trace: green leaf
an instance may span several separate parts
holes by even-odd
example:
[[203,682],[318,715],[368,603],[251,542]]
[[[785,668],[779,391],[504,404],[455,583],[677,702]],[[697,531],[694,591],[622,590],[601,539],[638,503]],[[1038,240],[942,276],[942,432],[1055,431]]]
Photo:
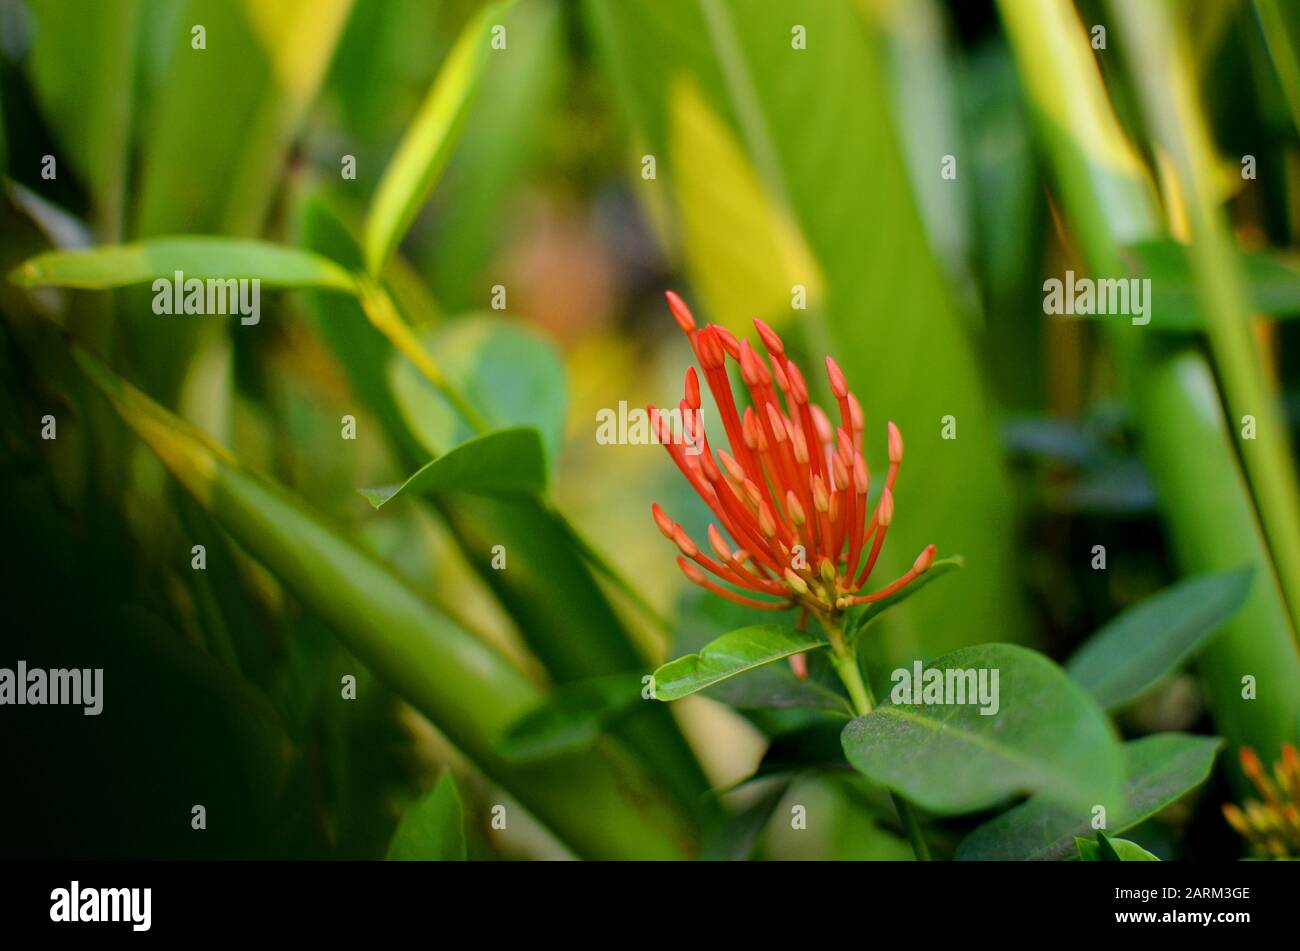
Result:
[[743,861],[749,859],[753,853],[763,830],[789,789],[789,782],[777,782],[761,794],[758,799],[739,812],[728,817],[712,831],[702,846],[698,858],[702,861]]
[[1251,566],[1234,572],[1208,573],[1184,580],[1127,610],[1101,628],[1065,663],[1067,673],[1107,709],[1115,709],[1137,698],[1158,681],[1184,664],[1236,613],[1248,595],[1254,571]]
[[405,813],[390,843],[387,853],[388,860],[405,861],[464,861],[466,857],[466,845],[463,827],[463,811],[459,795],[451,772],[445,770],[431,790]]
[[1157,857],[1131,841],[1120,839],[1111,839],[1099,830],[1096,841],[1080,837],[1075,840],[1079,858],[1083,861],[1160,861]]
[[622,673],[561,685],[540,705],[527,713],[508,728],[500,744],[502,754],[512,760],[527,761],[589,747],[607,726],[642,702],[642,675],[638,673]]
[[468,441],[426,464],[399,486],[357,490],[377,509],[396,497],[409,493],[433,495],[456,491],[488,496],[496,496],[543,491],[546,485],[546,465],[539,433],[532,427],[518,427],[497,431]]
[[[1186,246],[1171,239],[1160,238],[1136,243],[1121,249],[1132,276],[1151,279],[1151,326],[1164,331],[1199,332],[1206,328],[1197,308],[1197,293]],[[1294,259],[1271,251],[1239,255],[1247,291],[1255,311],[1274,317],[1300,317],[1300,265]]]
[[[1119,802],[1123,760],[1112,726],[1083,690],[1069,680],[1061,669],[1039,653],[1012,645],[992,644],[958,650],[931,663],[927,670],[988,670],[988,681],[998,712],[984,716],[978,702],[884,704],[847,725],[841,737],[849,763],[869,778],[891,788],[925,808],[940,814],[959,814],[987,808],[1019,793],[1036,792],[1083,810],[1098,802]],[[901,674],[913,671],[900,669],[893,678],[901,684]]]
[[[567,401],[567,382],[561,361],[551,341],[522,324],[487,315],[475,315],[457,319],[422,335],[423,347],[437,356],[438,366],[446,381],[477,409],[490,427],[533,426],[541,435],[548,460],[557,460],[562,445]],[[428,452],[437,456],[477,435],[473,427],[417,369],[405,359],[397,358],[390,364],[388,379],[406,425]]]
[[457,144],[462,127],[490,56],[490,29],[501,8],[494,5],[483,8],[467,25],[439,72],[419,113],[413,121],[381,179],[364,225],[363,250],[369,274],[379,275],[434,186]]
[[861,633],[890,608],[907,599],[938,578],[964,567],[966,562],[960,555],[935,561],[927,572],[910,584],[880,601],[867,605],[851,622],[847,637],[851,641]]
[[27,61],[45,121],[51,125],[60,145],[60,161],[65,158],[93,193],[100,233],[116,239],[120,234],[131,127],[133,77],[142,4],[137,0],[104,0],[88,6],[72,0],[39,0],[28,5],[34,19],[32,47]]
[[1075,843],[1079,859],[1082,861],[1101,861],[1102,858],[1098,842],[1094,840],[1080,837],[1076,837]]
[[1112,839],[1099,831],[1098,836],[1098,848],[1103,861],[1160,861],[1156,856],[1131,841],[1120,839]]
[[109,245],[81,251],[51,251],[28,259],[11,273],[11,281],[24,286],[58,286],[85,289],[106,289],[150,282],[161,277],[171,282],[178,271],[186,278],[257,279],[269,286],[315,288],[355,294],[357,287],[351,275],[332,261],[315,254],[262,241],[196,236],[178,236],[152,239],[133,244]]
[[[149,237],[181,230],[249,236],[260,233],[285,172],[286,158],[313,103],[353,5],[352,0],[284,0],[263,4],[230,3],[223,0],[191,0],[183,6],[165,7],[145,3],[141,21],[147,32],[141,43],[152,101],[141,108],[139,179],[132,189],[137,196],[136,234]],[[191,49],[190,24],[204,24],[208,42],[203,52]]]
[[751,669],[815,648],[827,646],[827,641],[819,632],[803,631],[772,624],[742,628],[728,633],[706,645],[699,653],[687,655],[660,667],[654,676],[656,698],[665,701],[676,700]]
[[[1119,835],[1164,809],[1207,779],[1223,740],[1216,738],[1174,733],[1163,733],[1131,741],[1123,746],[1126,775],[1124,802],[1118,809],[1107,806],[1107,828]],[[1092,812],[1067,809],[1042,796],[1036,796],[976,828],[962,843],[955,857],[960,860],[1059,860],[1071,856],[1074,839],[1091,834]]]

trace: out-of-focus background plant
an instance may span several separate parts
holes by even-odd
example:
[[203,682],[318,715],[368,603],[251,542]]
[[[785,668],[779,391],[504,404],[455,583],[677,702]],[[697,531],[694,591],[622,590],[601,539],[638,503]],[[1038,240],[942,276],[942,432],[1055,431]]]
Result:
[[[1187,665],[1107,704],[1130,762],[1169,762],[1173,731],[1223,737],[1233,751],[1192,795],[1153,800],[1124,836],[1164,859],[1245,855],[1220,806],[1252,789],[1236,765],[1243,744],[1271,763],[1300,729],[1300,498],[1294,454],[1300,374],[1293,317],[1300,312],[1300,7],[1281,1],[860,0],[856,2],[339,0],[0,0],[0,246],[1,486],[6,522],[2,666],[105,667],[105,713],[4,708],[9,779],[0,792],[6,854],[116,856],[906,858],[911,854],[881,789],[846,768],[828,682],[746,681],[672,705],[626,702],[656,665],[756,619],[687,585],[648,514],[658,499],[700,539],[708,514],[657,447],[597,442],[598,411],[676,401],[689,350],[664,310],[662,288],[677,287],[701,317],[744,334],[752,316],[772,324],[808,367],[834,352],[863,404],[869,434],[894,419],[908,437],[908,469],[880,575],[897,577],[927,542],[966,557],[966,568],[883,616],[861,648],[876,673],[992,640],[1028,646],[1065,662],[1096,629],[1183,578],[1251,568],[1249,588]],[[1065,274],[1151,279],[1152,321],[1045,316],[1043,280]],[[262,279],[261,320],[154,314],[149,283],[173,273]],[[929,823],[935,854],[1009,854],[1006,817],[981,813]],[[1132,660],[1154,635],[1130,620],[1105,645]],[[883,438],[863,447],[873,472],[886,468]],[[193,805],[206,806],[207,830],[191,828]],[[813,819],[792,829],[793,804]]]

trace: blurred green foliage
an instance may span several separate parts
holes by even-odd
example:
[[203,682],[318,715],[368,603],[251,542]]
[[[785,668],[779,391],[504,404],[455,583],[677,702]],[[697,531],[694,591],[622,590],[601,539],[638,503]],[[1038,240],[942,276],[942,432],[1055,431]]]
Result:
[[[899,575],[926,543],[965,557],[965,570],[883,616],[863,637],[873,671],[995,640],[1030,645],[1062,660],[1102,623],[1183,575],[1254,567],[1250,596],[1197,661],[1197,681],[1167,677],[1115,718],[1127,739],[1181,729],[1255,745],[1267,760],[1300,726],[1296,543],[1300,174],[1296,7],[1286,3],[863,0],[793,4],[767,0],[446,0],[0,0],[0,273],[53,250],[192,235],[256,240],[245,258],[202,258],[216,273],[266,274],[261,322],[156,316],[142,280],[174,254],[95,257],[97,276],[22,272],[0,283],[0,486],[6,511],[4,663],[106,668],[105,713],[6,707],[0,722],[15,770],[0,794],[6,854],[163,857],[606,856],[906,857],[883,791],[827,761],[818,738],[842,724],[842,698],[819,660],[803,683],[774,664],[673,709],[592,701],[727,631],[766,620],[687,586],[648,513],[656,499],[700,539],[708,516],[659,449],[596,443],[597,409],[675,403],[688,354],[659,295],[674,286],[702,317],[744,333],[751,316],[771,322],[807,367],[834,353],[864,405],[871,470],[886,468],[885,421],[897,421],[908,444],[882,574]],[[405,495],[375,512],[356,489],[396,484],[486,429],[536,425],[545,454],[546,489],[526,470],[476,491]],[[1044,316],[1041,281],[1065,272],[1152,278],[1159,319],[1150,327]],[[1130,815],[1190,855],[1231,852],[1211,810],[1172,812],[1153,799]],[[527,762],[503,752],[505,733],[552,694],[577,721],[563,748]],[[1209,739],[1188,740],[1165,757],[1189,786],[1208,772]],[[985,815],[934,823],[936,851],[948,856]],[[320,270],[277,283],[268,276],[289,248]],[[802,838],[784,820],[795,801],[828,818]],[[1013,849],[1002,816],[975,833],[979,849]],[[1243,441],[1239,417],[1253,411],[1264,430]],[[443,828],[463,803],[464,843]],[[193,804],[207,806],[207,831],[190,828]],[[191,546],[202,543],[208,570],[191,570]],[[1258,679],[1257,700],[1241,699],[1242,676]],[[434,817],[394,839],[401,818]]]

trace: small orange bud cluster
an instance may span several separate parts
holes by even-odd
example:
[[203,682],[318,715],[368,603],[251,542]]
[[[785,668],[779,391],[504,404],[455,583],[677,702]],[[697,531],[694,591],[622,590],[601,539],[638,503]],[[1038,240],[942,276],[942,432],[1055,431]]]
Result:
[[1239,751],[1243,771],[1258,791],[1263,800],[1248,799],[1243,808],[1230,804],[1223,805],[1223,812],[1230,825],[1247,840],[1257,855],[1273,858],[1300,858],[1300,756],[1295,745],[1288,743],[1282,745],[1281,757],[1275,765],[1271,776],[1252,748],[1244,747]]
[[[690,310],[676,293],[665,293],[675,321],[689,339],[719,413],[731,452],[719,449],[715,457],[700,422],[692,434],[694,452],[665,439],[666,450],[720,523],[708,527],[710,557],[656,503],[651,510],[659,530],[679,548],[678,564],[689,580],[734,602],[759,609],[778,610],[799,606],[823,616],[890,596],[930,569],[935,557],[934,545],[926,547],[903,576],[873,594],[859,594],[870,578],[895,513],[894,486],[903,456],[903,438],[894,423],[887,424],[889,468],[874,509],[868,503],[871,478],[863,454],[864,413],[838,364],[826,357],[827,378],[839,412],[838,426],[810,398],[804,374],[788,356],[780,336],[759,319],[754,322],[769,360],[764,360],[749,343],[716,324],[699,328]],[[736,362],[751,402],[742,412],[734,399],[726,360]],[[701,390],[696,369],[688,368],[681,409],[699,409]],[[648,410],[656,430],[662,416],[653,405]]]

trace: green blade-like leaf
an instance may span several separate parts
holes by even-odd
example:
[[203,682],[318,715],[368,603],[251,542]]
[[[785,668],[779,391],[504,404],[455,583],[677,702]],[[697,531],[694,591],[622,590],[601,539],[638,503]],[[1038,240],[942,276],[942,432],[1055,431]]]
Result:
[[[1151,327],[1163,331],[1186,332],[1203,332],[1206,324],[1198,311],[1196,288],[1186,245],[1164,238],[1140,242],[1124,247],[1121,252],[1132,276],[1151,280]],[[1260,313],[1275,317],[1300,317],[1300,267],[1294,259],[1270,252],[1257,252],[1239,255],[1248,294],[1255,309]]]
[[425,796],[405,813],[390,843],[387,853],[388,860],[405,861],[464,861],[466,857],[466,845],[463,827],[463,809],[451,771],[444,771],[435,785]]
[[[986,808],[1018,793],[1037,792],[1084,810],[1095,803],[1119,803],[1122,780],[1122,755],[1112,727],[1087,694],[1046,657],[1015,645],[991,644],[958,650],[929,664],[928,670],[988,670],[987,681],[998,709],[991,715],[983,715],[978,697],[965,697],[966,702],[885,704],[846,725],[842,737],[845,753],[856,770],[938,814],[958,814]],[[894,694],[901,698],[901,672],[896,672]]]
[[[1107,808],[1107,828],[1118,835],[1155,814],[1206,780],[1223,741],[1219,738],[1167,733],[1130,741],[1123,746],[1126,774],[1124,805],[1118,810]],[[962,842],[955,857],[960,860],[1060,860],[1071,856],[1075,838],[1091,836],[1092,811],[1069,810],[1041,796],[1037,796],[981,825]]]
[[655,698],[666,701],[676,700],[746,671],[810,649],[827,646],[827,640],[818,632],[798,630],[778,625],[767,624],[748,627],[730,632],[706,645],[699,653],[687,655],[660,667],[654,674]]
[[500,746],[502,754],[512,760],[526,761],[587,748],[607,726],[642,702],[642,673],[621,673],[603,677],[561,685],[547,700],[512,724],[503,737]]
[[381,179],[364,225],[363,250],[369,274],[379,275],[433,187],[455,148],[467,114],[491,54],[490,29],[500,10],[499,5],[484,7],[466,26],[439,72],[425,101]]
[[52,126],[64,155],[93,193],[100,234],[115,240],[120,234],[124,190],[129,180],[128,167],[134,68],[142,4],[137,0],[108,0],[88,6],[71,0],[40,0],[28,6],[35,21],[31,54],[27,60],[45,120]]
[[11,281],[24,286],[56,286],[96,290],[146,283],[161,278],[172,281],[178,271],[187,279],[257,279],[268,286],[311,288],[353,293],[358,289],[352,276],[332,261],[315,254],[262,241],[196,236],[178,236],[152,239],[130,244],[104,246],[80,251],[52,251],[30,258],[11,273]]
[[964,567],[965,561],[960,555],[935,561],[927,572],[910,584],[880,601],[868,605],[851,621],[848,636],[851,641],[890,608],[907,599],[938,578]]
[[296,599],[328,625],[356,657],[422,713],[486,775],[498,782],[582,856],[681,858],[692,834],[651,776],[613,745],[539,764],[520,766],[505,761],[496,751],[496,742],[509,725],[541,700],[538,690],[503,656],[419,596],[386,564],[340,535],[281,486],[242,467],[231,455],[114,374],[86,350],[74,345],[73,356],[89,380],[105,395],[124,422],[157,454],[169,471],[251,556],[261,562]]
[[1240,608],[1249,591],[1254,569],[1249,567],[1238,571],[1204,574],[1175,584],[1117,616],[1084,643],[1065,665],[1067,673],[1107,709],[1115,709],[1137,698],[1159,680],[1182,665]]
[[455,491],[488,496],[499,496],[543,491],[546,485],[546,463],[539,433],[532,427],[518,427],[494,432],[464,443],[425,465],[400,485],[357,490],[377,509],[403,494],[435,495]]

